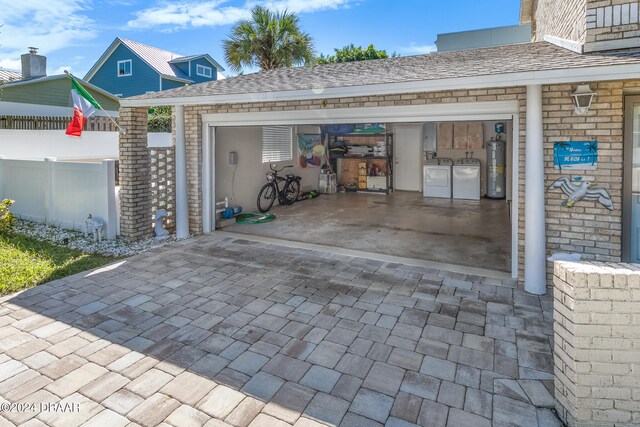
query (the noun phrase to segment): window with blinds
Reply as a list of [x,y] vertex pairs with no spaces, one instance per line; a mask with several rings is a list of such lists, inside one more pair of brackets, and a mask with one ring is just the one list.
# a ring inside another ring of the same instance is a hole
[[290,127],[278,126],[262,127],[262,163],[266,163],[292,160],[292,128]]

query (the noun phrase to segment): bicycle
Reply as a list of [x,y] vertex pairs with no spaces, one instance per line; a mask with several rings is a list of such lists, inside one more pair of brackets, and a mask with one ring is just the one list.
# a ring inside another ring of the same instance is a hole
[[257,207],[259,212],[264,213],[270,210],[274,203],[277,195],[280,205],[292,205],[298,199],[300,191],[300,185],[301,177],[293,174],[286,174],[285,177],[279,176],[278,173],[288,168],[293,168],[293,165],[285,166],[279,171],[274,164],[270,164],[270,168],[272,172],[266,173],[267,182],[260,190],[257,199]]

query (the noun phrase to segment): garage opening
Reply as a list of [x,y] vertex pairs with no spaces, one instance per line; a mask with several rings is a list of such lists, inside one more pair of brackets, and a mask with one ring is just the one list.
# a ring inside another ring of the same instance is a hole
[[219,212],[226,197],[231,207],[241,207],[244,212],[256,211],[258,194],[271,167],[280,170],[287,166],[280,174],[291,173],[301,177],[301,197],[291,206],[276,204],[269,210],[277,217],[272,222],[257,224],[239,224],[233,219],[215,218],[215,228],[230,232],[300,242],[453,265],[459,265],[504,272],[512,272],[512,225],[511,221],[513,120],[457,120],[402,123],[352,123],[263,126],[218,126],[212,129],[214,136],[215,166],[212,173],[213,188]]

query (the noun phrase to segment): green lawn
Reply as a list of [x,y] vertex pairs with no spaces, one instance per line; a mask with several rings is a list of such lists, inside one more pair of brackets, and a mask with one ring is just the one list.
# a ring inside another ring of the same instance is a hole
[[40,241],[18,234],[14,234],[10,236],[0,236],[0,296],[87,270],[112,262],[118,258],[85,253],[50,243]]

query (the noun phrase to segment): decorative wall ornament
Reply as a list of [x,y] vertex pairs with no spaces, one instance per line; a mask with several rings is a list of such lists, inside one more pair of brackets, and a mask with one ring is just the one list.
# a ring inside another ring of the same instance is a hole
[[598,166],[598,145],[597,141],[556,141],[554,144],[554,169],[563,170],[597,170]]
[[587,180],[583,181],[573,182],[567,177],[561,177],[549,186],[548,191],[553,189],[560,188],[568,197],[568,199],[562,202],[562,206],[571,207],[577,202],[583,199],[588,200],[596,200],[609,210],[613,210],[613,204],[610,195],[605,189],[599,188],[590,188],[592,182]]
[[86,239],[92,233],[94,242],[101,242],[102,240],[104,229],[104,223],[100,220],[94,219],[90,213],[85,221],[85,231],[84,235]]
[[168,217],[168,212],[163,209],[156,211],[155,220],[155,232],[157,240],[161,240],[165,239],[169,237],[169,232],[163,228],[163,218]]

